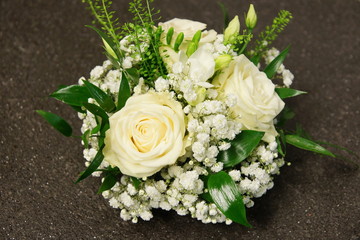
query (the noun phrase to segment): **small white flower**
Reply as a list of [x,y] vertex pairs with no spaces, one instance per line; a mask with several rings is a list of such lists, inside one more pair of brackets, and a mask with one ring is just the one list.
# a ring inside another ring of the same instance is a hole
[[231,146],[232,145],[228,142],[223,142],[218,146],[220,147],[218,147],[220,151],[224,151],[230,148]]
[[97,66],[92,70],[91,70],[90,74],[90,78],[95,79],[97,79],[101,77],[101,76],[104,72],[104,70],[102,66]]
[[155,87],[156,91],[160,92],[165,91],[169,89],[169,81],[161,77],[159,77],[155,82]]
[[130,57],[125,57],[123,61],[122,66],[125,70],[126,69],[132,68],[132,60],[134,60]]
[[153,216],[151,212],[149,211],[144,211],[140,213],[140,217],[145,221],[149,221]]
[[180,183],[185,189],[190,190],[194,189],[196,186],[196,179],[197,181],[199,176],[198,173],[195,171],[188,171],[188,172],[181,174],[180,179]]
[[231,170],[229,173],[230,177],[235,181],[239,181],[240,179],[240,177],[241,175],[239,170]]

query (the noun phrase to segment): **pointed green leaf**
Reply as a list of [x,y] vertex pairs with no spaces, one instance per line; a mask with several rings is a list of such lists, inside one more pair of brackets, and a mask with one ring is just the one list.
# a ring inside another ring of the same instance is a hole
[[88,90],[92,98],[94,98],[96,101],[100,106],[102,108],[107,112],[112,112],[115,108],[116,107],[111,97],[99,88],[93,84],[88,81],[84,81],[84,83]]
[[141,183],[141,179],[140,181],[139,179],[135,177],[131,177],[132,182],[134,186],[138,191],[139,189],[139,187]]
[[247,158],[252,151],[257,147],[260,141],[264,135],[264,132],[260,132],[251,130],[244,130],[234,138],[231,142],[231,147],[224,151],[220,151],[218,155],[218,161],[223,162],[225,167],[231,167],[235,166]]
[[88,98],[92,97],[91,96],[88,90],[85,86],[73,85],[61,88],[50,95],[50,97],[54,98],[63,102],[69,105],[82,107],[83,102],[87,102]]
[[173,48],[177,53],[179,50],[179,48],[181,44],[183,41],[184,37],[184,33],[182,32],[180,33],[179,33],[175,41],[174,48]]
[[118,60],[108,53],[106,52],[104,53],[105,55],[111,63],[116,69],[121,69],[121,65]]
[[41,110],[36,110],[36,112],[40,115],[46,120],[47,120],[49,124],[62,134],[68,137],[70,137],[72,134],[72,129],[70,125],[62,118],[55,114]]
[[238,188],[235,183],[229,175],[225,172],[222,171],[217,173],[210,175],[208,181],[208,188],[210,195],[218,209],[222,212],[225,216],[233,221],[248,227],[251,227],[247,220],[246,215],[246,210],[241,193],[239,192]]
[[292,119],[295,115],[295,114],[289,107],[285,106],[283,110],[281,112],[277,117],[277,121],[276,126],[279,127],[283,127],[288,120]]
[[290,47],[289,45],[288,47],[281,52],[264,70],[264,71],[269,79],[273,78],[276,73],[278,69],[285,59],[289,51]]
[[224,29],[226,29],[230,21],[229,18],[228,10],[223,3],[219,2],[218,3],[218,4],[220,7],[222,11],[224,20]]
[[102,148],[100,148],[100,149],[97,153],[93,160],[84,172],[81,173],[79,177],[76,181],[75,183],[77,183],[81,181],[89,176],[95,171],[96,171],[98,167],[99,167],[102,162],[104,158],[103,154],[102,153]]
[[256,55],[252,57],[251,57],[250,61],[253,62],[256,67],[260,61],[261,57],[260,55]]
[[108,173],[105,177],[97,193],[99,194],[105,191],[110,189],[115,185],[117,181],[117,177],[113,174],[112,173]]
[[186,51],[186,55],[189,57],[197,50],[198,46],[199,45],[193,42],[190,42],[188,46]]
[[109,122],[105,122],[107,123],[101,124],[100,135],[98,138],[98,144],[100,148],[103,147],[104,143],[105,133],[109,128],[110,127]]
[[89,141],[90,129],[89,129],[83,133],[81,137],[83,142],[84,142],[84,147],[87,148],[89,147]]
[[213,203],[215,201],[213,201],[209,192],[204,193],[206,192],[203,193],[199,195],[201,199],[202,198],[204,200],[209,203]]
[[101,123],[99,123],[96,127],[91,130],[91,134],[94,134],[100,131],[101,127]]
[[82,113],[86,113],[85,109],[84,111],[80,106],[68,105],[75,110],[77,112]]
[[131,93],[128,78],[126,73],[124,72],[122,72],[122,78],[120,84],[118,96],[117,110],[118,110],[122,109],[125,105],[127,100],[131,95]]
[[[111,39],[104,33],[100,30],[95,27],[88,25],[85,26],[88,27],[95,31],[102,39],[104,44],[104,47],[107,53],[115,59],[115,60],[119,61],[121,58],[121,54],[119,50],[117,49],[116,45],[112,39]],[[114,56],[114,55],[115,54],[117,56]],[[117,59],[115,58],[116,57],[117,57]]]
[[310,151],[321,154],[333,157],[335,157],[335,155],[320,145],[310,140],[304,138],[297,135],[286,135],[285,138],[287,143],[292,145],[298,148]]
[[289,98],[292,97],[308,93],[303,91],[302,91],[289,88],[275,88],[276,93],[278,94],[281,99]]
[[166,41],[169,46],[171,43],[174,32],[174,28],[172,26],[168,31],[166,37]]
[[84,103],[83,106],[90,112],[96,116],[102,117],[101,118],[105,121],[107,121],[109,117],[105,111],[101,108],[98,106],[94,104],[88,103]]
[[128,68],[130,69],[126,69],[126,71],[129,82],[133,82],[136,86],[137,85],[140,77],[139,71],[135,68]]
[[284,131],[281,129],[282,130],[278,130],[279,136],[276,137],[276,141],[278,146],[277,145],[277,149],[281,156],[285,157],[286,153],[286,143]]
[[198,45],[198,43],[199,43],[201,39],[202,31],[200,30],[198,30],[194,35],[192,39],[192,43],[193,42]]

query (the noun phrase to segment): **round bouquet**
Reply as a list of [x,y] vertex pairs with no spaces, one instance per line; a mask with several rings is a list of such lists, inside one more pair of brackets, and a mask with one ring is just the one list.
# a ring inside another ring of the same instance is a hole
[[[101,36],[108,60],[91,70],[89,79],[81,77],[77,85],[63,86],[49,96],[74,107],[83,123],[81,128],[86,169],[80,174],[77,183],[91,175],[101,177],[99,192],[107,199],[112,207],[119,208],[121,218],[136,223],[139,219],[149,220],[153,217],[152,209],[174,210],[180,215],[188,215],[205,223],[236,222],[250,227],[246,217],[246,208],[254,205],[253,199],[261,196],[274,186],[273,179],[285,162],[286,143],[303,149],[334,157],[332,153],[304,136],[301,132],[289,133],[283,129],[284,122],[293,116],[285,106],[284,99],[306,93],[289,87],[295,77],[283,64],[290,47],[280,51],[270,46],[292,17],[289,11],[282,10],[269,26],[254,39],[253,30],[258,22],[255,7],[251,4],[240,29],[240,19],[236,16],[230,21],[225,17],[225,31],[221,33],[206,28],[206,24],[191,20],[175,18],[169,21],[154,23],[158,13],[150,5],[150,1],[135,0],[131,2],[129,11],[134,14],[133,22],[121,25],[109,9],[111,2],[104,0],[85,0],[100,27],[88,26]],[[72,129],[66,121],[54,114],[40,110],[37,112],[65,136],[72,136]]]

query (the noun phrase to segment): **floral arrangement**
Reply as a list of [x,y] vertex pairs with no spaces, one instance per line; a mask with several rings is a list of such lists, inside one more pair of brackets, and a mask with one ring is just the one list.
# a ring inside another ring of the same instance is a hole
[[[110,9],[111,2],[107,0],[84,0],[100,27],[88,26],[100,35],[108,60],[91,70],[89,79],[82,77],[76,85],[62,86],[49,96],[67,104],[76,110],[83,123],[81,129],[86,169],[82,172],[76,182],[80,181],[91,175],[103,178],[99,191],[109,202],[112,207],[121,209],[120,218],[136,223],[138,219],[149,220],[153,217],[152,209],[174,210],[180,215],[188,215],[205,223],[238,223],[250,227],[246,217],[246,209],[254,205],[253,199],[261,196],[274,186],[273,179],[285,162],[286,144],[332,157],[333,154],[315,142],[308,139],[302,131],[290,132],[283,130],[284,123],[294,115],[285,105],[284,99],[306,93],[290,88],[295,76],[282,64],[289,51],[289,46],[281,52],[271,47],[272,43],[293,17],[289,11],[282,10],[269,26],[255,38],[253,31],[257,24],[257,16],[252,3],[245,17],[245,27],[241,30],[238,15],[229,21],[226,9],[223,5],[225,27],[223,34],[206,28],[206,24],[190,20],[177,18],[156,24],[158,13],[150,6],[151,1],[132,0],[129,11],[134,14],[133,22],[121,25]],[[65,136],[72,136],[72,129],[66,121],[53,113],[37,110],[39,114]]]

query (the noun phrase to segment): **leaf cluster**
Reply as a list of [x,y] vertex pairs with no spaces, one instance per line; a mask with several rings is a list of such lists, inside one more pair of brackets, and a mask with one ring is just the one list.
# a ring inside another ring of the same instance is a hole
[[[84,81],[84,85],[82,86],[77,85],[65,86],[62,87],[50,95],[50,97],[54,98],[70,106],[74,107],[80,112],[84,112],[88,111],[94,115],[97,123],[96,127],[83,133],[81,137],[84,143],[86,149],[89,147],[89,139],[95,136],[98,140],[99,149],[95,157],[87,168],[80,175],[76,182],[77,183],[88,177],[95,171],[100,171],[98,169],[104,158],[102,151],[104,144],[105,132],[110,128],[109,121],[109,113],[120,110],[125,104],[127,100],[131,95],[130,90],[129,81],[125,72],[123,72],[121,83],[119,89],[119,93],[117,101],[114,99],[107,93],[88,81]],[[71,126],[62,118],[55,114],[40,110],[36,112],[51,124],[54,128],[67,137],[73,136]],[[104,182],[99,191],[100,192],[110,189],[116,182],[116,176],[120,174],[120,170],[109,169],[100,169],[106,173]],[[89,97],[95,100],[97,104],[93,104],[88,102]]]

